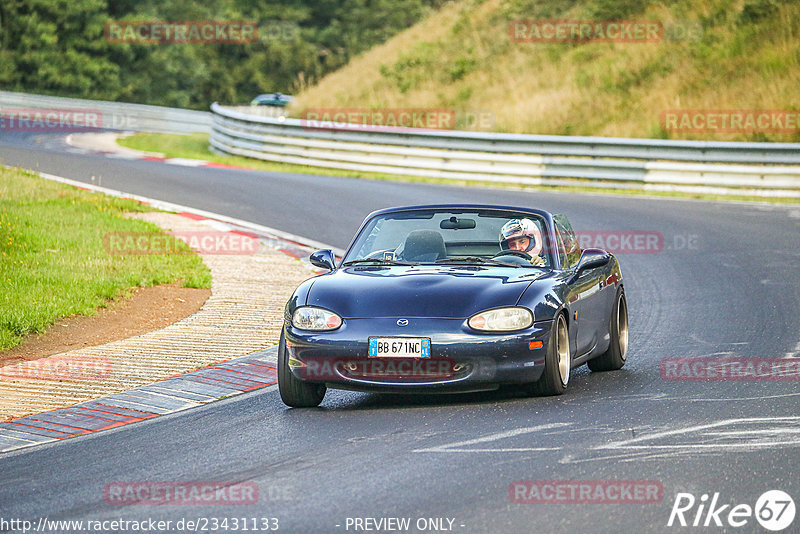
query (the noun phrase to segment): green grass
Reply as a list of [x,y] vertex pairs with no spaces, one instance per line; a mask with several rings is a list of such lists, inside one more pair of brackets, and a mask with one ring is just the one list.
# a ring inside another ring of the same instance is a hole
[[208,134],[195,134],[189,135],[140,133],[117,140],[119,144],[129,148],[150,152],[161,152],[167,157],[198,159],[274,172],[281,172],[307,174],[321,174],[332,176],[399,181],[430,183],[462,187],[485,187],[522,190],[574,192],[659,197],[686,198],[721,201],[751,201],[787,204],[799,204],[800,198],[776,198],[742,195],[720,195],[693,193],[648,191],[629,189],[611,189],[592,186],[592,182],[587,180],[575,180],[575,186],[562,186],[528,185],[511,183],[445,179],[380,173],[360,172],[266,161],[239,156],[223,156],[210,152],[208,148]]
[[47,180],[23,170],[0,167],[0,350],[18,345],[26,335],[43,332],[57,319],[75,314],[92,315],[98,307],[105,307],[110,300],[124,297],[132,287],[155,285],[180,281],[186,287],[210,288],[211,274],[200,258],[179,242],[175,250],[182,248],[179,254],[118,255],[105,252],[104,237],[109,232],[140,232],[158,235],[165,234],[160,228],[148,222],[123,217],[123,212],[152,211],[137,202],[89,192]]

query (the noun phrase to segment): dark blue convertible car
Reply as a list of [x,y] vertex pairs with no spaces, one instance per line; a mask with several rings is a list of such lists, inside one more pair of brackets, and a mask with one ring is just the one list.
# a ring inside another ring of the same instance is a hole
[[319,406],[328,387],[364,391],[409,393],[487,391],[508,384],[523,385],[531,394],[558,395],[566,389],[571,369],[585,363],[594,371],[618,370],[625,364],[628,341],[628,315],[622,275],[616,256],[599,249],[581,250],[567,217],[534,209],[481,205],[434,205],[385,209],[369,214],[338,265],[330,249],[317,251],[309,258],[314,265],[330,271],[303,282],[287,302],[278,358],[279,391],[284,402],[291,407]]

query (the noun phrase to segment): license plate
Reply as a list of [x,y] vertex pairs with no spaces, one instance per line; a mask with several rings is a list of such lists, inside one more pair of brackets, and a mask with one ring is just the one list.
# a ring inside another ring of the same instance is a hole
[[385,337],[374,337],[369,339],[369,357],[405,357],[430,358],[430,338]]

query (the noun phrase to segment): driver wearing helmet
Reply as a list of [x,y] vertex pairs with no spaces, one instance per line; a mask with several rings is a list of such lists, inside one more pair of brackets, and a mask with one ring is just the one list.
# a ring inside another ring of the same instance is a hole
[[508,254],[514,254],[514,250],[522,257],[529,260],[532,265],[537,266],[543,266],[546,261],[538,254],[542,251],[541,233],[535,223],[526,217],[521,219],[513,219],[504,224],[500,232],[500,244],[502,251],[499,255]]

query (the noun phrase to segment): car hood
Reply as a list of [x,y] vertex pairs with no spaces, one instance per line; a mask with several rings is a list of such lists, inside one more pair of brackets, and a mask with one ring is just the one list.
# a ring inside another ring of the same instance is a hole
[[345,318],[380,317],[417,317],[466,318],[477,312],[494,307],[515,305],[526,288],[537,278],[543,275],[544,271],[538,269],[471,266],[416,266],[412,267],[390,266],[356,266],[342,268],[331,273],[317,277],[309,290],[307,304],[327,308]]

